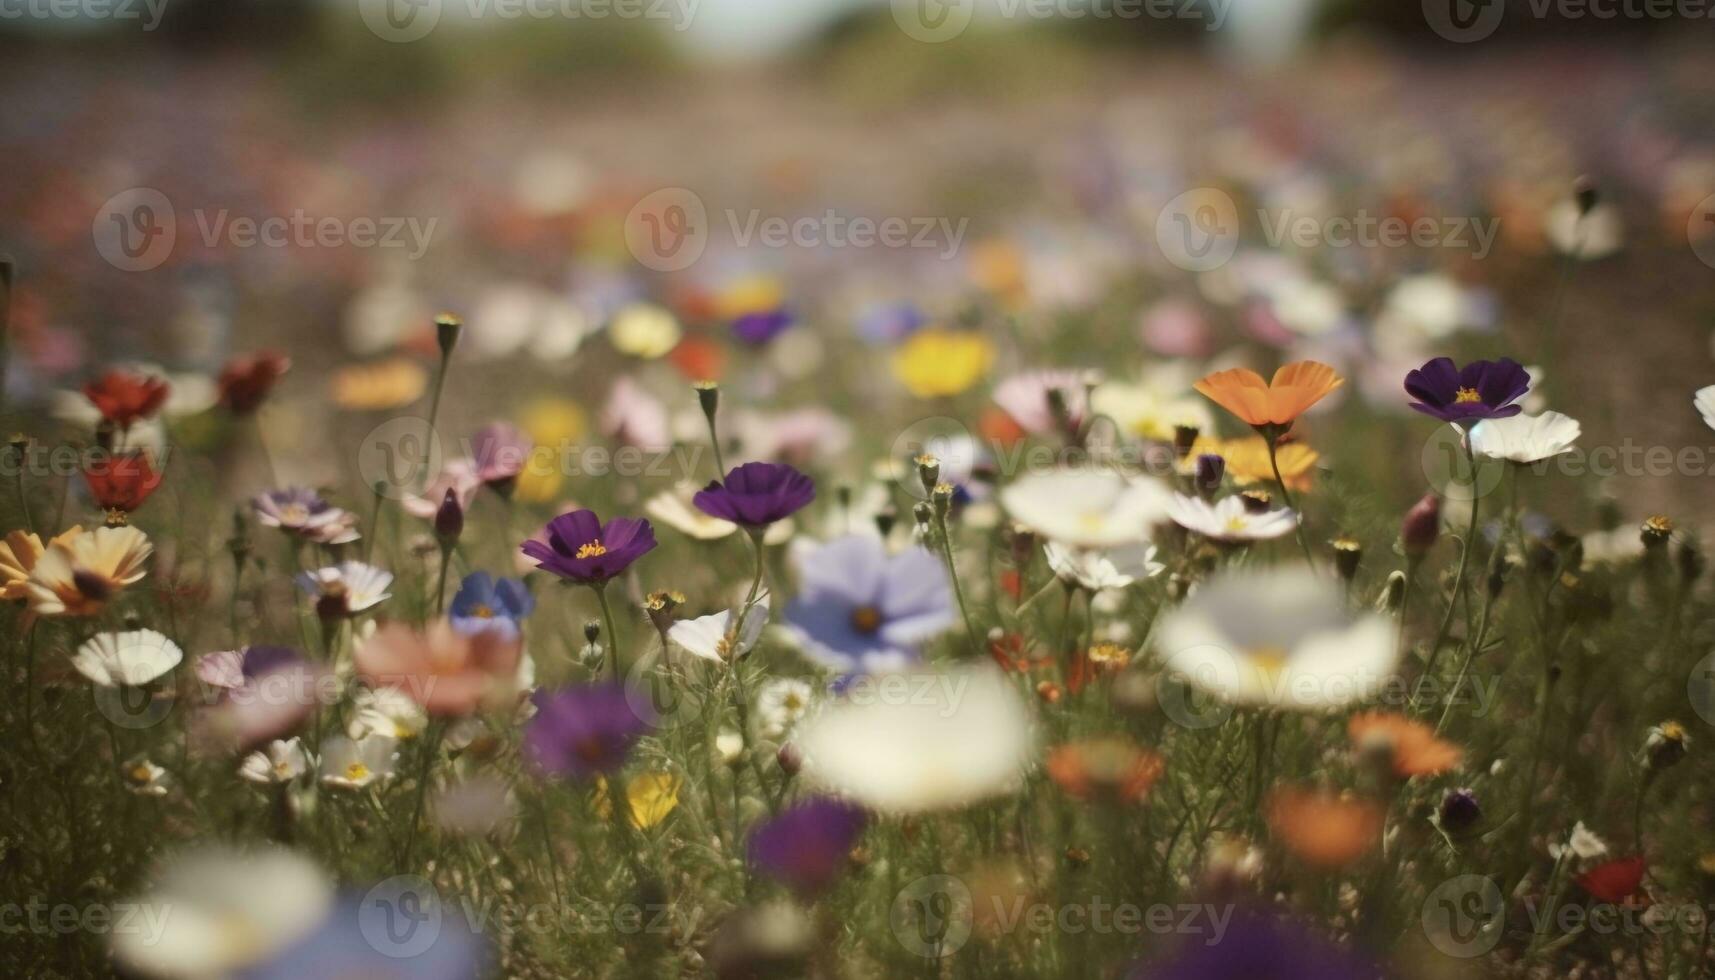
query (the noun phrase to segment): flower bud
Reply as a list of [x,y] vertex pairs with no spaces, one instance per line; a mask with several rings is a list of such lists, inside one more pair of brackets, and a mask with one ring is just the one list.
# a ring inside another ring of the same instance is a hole
[[898,516],[897,510],[890,505],[878,511],[873,518],[880,537],[884,539],[888,538],[897,522]]
[[1177,456],[1182,459],[1188,456],[1191,450],[1200,434],[1200,430],[1197,426],[1187,425],[1175,425],[1174,430],[1173,445]]
[[1474,794],[1468,787],[1448,791],[1442,801],[1436,815],[1437,824],[1449,835],[1459,835],[1474,828],[1482,819],[1482,811]]
[[457,316],[450,313],[442,313],[435,318],[437,343],[441,354],[444,359],[450,356],[457,343],[463,328],[463,321]]
[[1242,491],[1240,498],[1245,510],[1249,513],[1258,514],[1267,512],[1272,505],[1272,494],[1266,490],[1256,489]]
[[1408,558],[1419,559],[1437,543],[1440,532],[1440,498],[1432,493],[1426,493],[1406,514],[1401,526],[1401,540],[1403,549]]
[[464,528],[464,513],[454,491],[448,488],[434,518],[434,530],[437,538],[444,549],[457,542]]
[[601,623],[597,620],[588,620],[584,625],[583,630],[583,634],[588,644],[595,644],[599,641],[601,633]]
[[939,482],[940,471],[941,467],[940,460],[932,454],[925,453],[916,456],[914,460],[922,487],[926,493],[934,493]]
[[676,621],[674,611],[687,600],[683,593],[663,590],[650,593],[645,599],[644,608],[652,623],[658,632],[664,633],[673,626]]
[[1225,459],[1217,454],[1204,453],[1196,456],[1193,483],[1197,492],[1207,500],[1212,500],[1220,488],[1225,472]]
[[1655,549],[1666,544],[1671,537],[1674,529],[1674,523],[1672,519],[1664,515],[1653,515],[1644,521],[1640,529],[1640,539],[1647,549]]
[[795,743],[787,742],[781,745],[777,753],[776,760],[782,771],[789,776],[794,776],[801,770],[803,761],[802,752]]
[[927,533],[930,527],[934,514],[933,508],[927,502],[920,502],[914,506],[913,511],[914,517],[920,531]]
[[1407,578],[1404,572],[1396,569],[1389,576],[1377,600],[1376,605],[1377,611],[1388,612],[1398,612],[1402,606],[1407,586]]
[[954,487],[948,483],[943,482],[935,485],[931,490],[931,500],[934,512],[937,517],[943,518],[950,512],[955,493]]
[[1592,179],[1586,175],[1581,175],[1574,181],[1573,188],[1574,197],[1580,217],[1588,215],[1600,201],[1600,194]]
[[1503,591],[1507,575],[1510,571],[1511,565],[1506,548],[1498,547],[1494,551],[1487,573],[1486,584],[1487,594],[1491,599],[1498,598]]
[[1669,721],[1651,728],[1646,739],[1644,754],[1650,771],[1657,771],[1671,767],[1683,759],[1687,751],[1689,739],[1683,726],[1677,722]]
[[1342,580],[1348,583],[1353,581],[1360,566],[1363,555],[1363,548],[1360,542],[1348,536],[1343,535],[1334,539],[1330,544],[1333,552],[1335,568]]
[[700,381],[693,386],[698,398],[701,409],[706,419],[712,424],[718,411],[719,399],[719,386],[717,382],[711,381]]

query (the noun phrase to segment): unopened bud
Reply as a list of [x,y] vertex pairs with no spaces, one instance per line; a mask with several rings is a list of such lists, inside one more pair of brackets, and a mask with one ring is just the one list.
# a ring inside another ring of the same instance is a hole
[[1645,520],[1640,529],[1640,538],[1646,548],[1654,549],[1666,544],[1671,537],[1674,529],[1674,523],[1672,519],[1663,515],[1654,515]]
[[1188,456],[1200,433],[1199,427],[1190,425],[1175,425],[1174,430],[1173,445],[1177,456],[1182,459]]
[[1335,567],[1342,580],[1348,583],[1354,580],[1362,560],[1363,554],[1362,544],[1354,538],[1342,535],[1331,542]]
[[1225,472],[1226,461],[1218,454],[1204,453],[1198,455],[1195,461],[1194,486],[1198,493],[1207,500],[1212,500],[1220,488]]
[[789,776],[794,776],[801,770],[803,761],[802,752],[794,743],[788,742],[781,745],[777,753],[776,760],[782,771]]
[[878,511],[873,518],[879,535],[884,539],[888,538],[897,522],[898,514],[896,509],[890,505]]
[[449,357],[456,346],[463,328],[463,321],[457,316],[450,313],[442,313],[435,318],[437,343],[443,359]]
[[1482,810],[1473,792],[1469,789],[1463,788],[1448,791],[1444,797],[1437,812],[1437,822],[1441,829],[1450,835],[1458,835],[1473,829],[1482,820]]
[[448,489],[434,517],[434,530],[437,538],[443,547],[448,547],[457,542],[464,528],[464,512],[453,489]]
[[1377,607],[1379,611],[1388,612],[1398,612],[1402,606],[1407,586],[1407,578],[1403,571],[1397,570],[1391,572],[1378,598]]
[[1273,501],[1272,494],[1265,490],[1259,489],[1244,490],[1239,496],[1244,508],[1248,513],[1257,514],[1265,513],[1271,508]]
[[1683,726],[1677,722],[1669,721],[1653,727],[1650,731],[1646,740],[1644,753],[1647,764],[1653,772],[1671,767],[1683,759],[1687,751],[1689,739]]
[[932,454],[925,453],[915,457],[915,462],[922,487],[926,493],[933,493],[940,481],[940,460]]
[[1599,192],[1593,181],[1587,176],[1580,176],[1574,182],[1573,188],[1574,198],[1581,218],[1587,215],[1599,204],[1600,196]]
[[1401,526],[1401,543],[1406,556],[1415,559],[1420,558],[1435,545],[1440,535],[1441,505],[1440,498],[1432,493],[1427,493],[1406,514]]
[[698,398],[701,409],[705,417],[712,423],[718,411],[719,399],[719,384],[713,381],[700,381],[693,386]]

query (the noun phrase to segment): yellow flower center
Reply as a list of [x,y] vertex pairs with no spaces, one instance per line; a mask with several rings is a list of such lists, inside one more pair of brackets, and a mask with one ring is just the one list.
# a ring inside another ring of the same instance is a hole
[[345,778],[349,781],[356,782],[361,781],[368,777],[370,773],[369,769],[362,761],[353,761],[346,766],[345,773]]
[[139,764],[131,768],[130,773],[130,777],[133,782],[140,784],[149,784],[152,780],[152,774],[150,769],[147,765]]
[[881,612],[872,606],[864,606],[854,610],[851,616],[851,623],[854,629],[861,633],[868,634],[873,634],[879,629],[882,619]]
[[1246,518],[1242,516],[1234,516],[1227,519],[1225,523],[1225,529],[1230,532],[1240,532],[1245,530],[1248,526],[1248,522]]
[[287,526],[292,526],[300,524],[307,520],[309,516],[308,509],[300,504],[288,504],[280,508],[279,517],[281,523]]
[[274,764],[273,769],[277,777],[284,779],[290,775],[292,771],[292,764],[288,761],[279,761]]
[[1477,389],[1462,387],[1457,390],[1455,398],[1455,403],[1474,403],[1483,401]]
[[1277,677],[1284,671],[1288,661],[1287,653],[1282,647],[1257,647],[1249,651],[1249,659],[1256,669],[1270,679]]
[[478,604],[470,610],[470,616],[474,618],[485,619],[493,618],[495,614],[492,608],[485,604]]
[[598,541],[592,541],[581,546],[574,556],[579,559],[583,559],[605,555],[608,551],[603,544]]

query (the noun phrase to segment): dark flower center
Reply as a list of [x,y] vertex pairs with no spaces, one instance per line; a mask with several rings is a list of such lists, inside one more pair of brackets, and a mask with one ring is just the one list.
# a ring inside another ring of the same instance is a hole
[[851,615],[851,623],[854,629],[860,633],[867,634],[873,634],[880,628],[882,621],[881,612],[873,606],[866,605],[855,609]]
[[101,601],[110,597],[113,592],[112,584],[104,577],[96,573],[81,569],[74,571],[72,579],[74,586],[82,595],[91,600]]

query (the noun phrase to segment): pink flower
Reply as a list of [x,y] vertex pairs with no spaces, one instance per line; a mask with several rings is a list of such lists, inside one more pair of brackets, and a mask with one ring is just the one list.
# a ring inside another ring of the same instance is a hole
[[444,502],[448,490],[452,492],[459,505],[461,512],[468,511],[477,492],[483,484],[477,463],[471,459],[462,458],[448,461],[439,475],[427,486],[423,495],[407,495],[402,502],[402,508],[413,516],[426,520],[433,520]]
[[395,687],[433,714],[447,716],[466,716],[516,693],[516,681],[522,653],[520,640],[491,630],[464,635],[443,619],[430,624],[425,634],[397,621],[383,626],[357,649],[353,659],[360,675],[374,685]]
[[1038,370],[1014,376],[998,385],[994,392],[994,401],[1027,432],[1039,435],[1060,431],[1061,427],[1050,405],[1050,392],[1058,390],[1065,406],[1068,417],[1073,426],[1081,425],[1083,418],[1088,414],[1085,372],[1073,370]]
[[628,377],[621,377],[614,384],[601,417],[601,429],[619,443],[635,446],[647,452],[661,452],[671,448],[672,442],[668,413],[664,405]]
[[514,425],[506,422],[495,422],[484,427],[473,436],[472,445],[477,477],[484,484],[506,484],[516,479],[522,472],[534,447],[533,441]]

